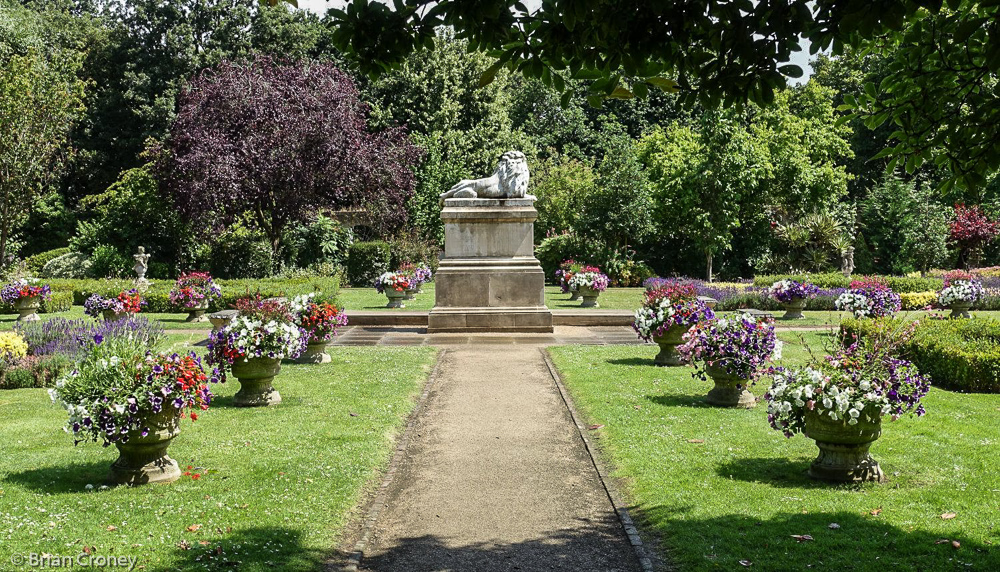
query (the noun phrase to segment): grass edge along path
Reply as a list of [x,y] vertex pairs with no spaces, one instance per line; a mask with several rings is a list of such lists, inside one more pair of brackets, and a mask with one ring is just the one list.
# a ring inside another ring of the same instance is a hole
[[216,402],[195,423],[183,419],[181,433],[167,452],[192,474],[172,484],[132,488],[99,488],[118,452],[89,442],[74,447],[71,437],[62,431],[66,413],[51,403],[44,388],[0,391],[0,439],[4,444],[0,465],[0,567],[5,570],[14,554],[44,553],[74,557],[87,549],[96,555],[133,556],[148,571],[173,570],[307,571],[319,569],[333,556],[360,503],[378,484],[399,435],[433,366],[438,350],[422,348],[332,348],[333,363],[320,365],[284,365],[275,383],[284,401],[275,407],[248,409],[232,407],[232,396],[239,387],[235,380],[214,387]]
[[[818,451],[813,441],[801,435],[787,439],[767,425],[765,404],[751,410],[711,408],[702,401],[711,383],[691,378],[691,368],[657,368],[650,363],[657,348],[650,346],[561,346],[548,349],[578,410],[594,430],[590,432],[626,500],[633,517],[658,539],[668,561],[681,570],[742,569],[745,565],[761,570],[907,570],[1000,570],[1000,525],[1000,473],[995,458],[1000,431],[994,423],[1000,407],[1000,396],[960,394],[934,388],[925,400],[928,416],[883,423],[883,435],[871,448],[890,480],[887,484],[831,485],[814,481],[804,473]],[[824,333],[779,334],[786,343],[784,365],[803,363],[806,356],[800,340],[821,351]],[[765,385],[752,388],[759,397]]]

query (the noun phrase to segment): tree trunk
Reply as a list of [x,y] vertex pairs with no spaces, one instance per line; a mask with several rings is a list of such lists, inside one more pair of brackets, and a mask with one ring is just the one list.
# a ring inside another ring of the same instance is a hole
[[713,280],[713,252],[710,250],[706,250],[706,257],[707,269],[706,274],[707,282],[712,284]]

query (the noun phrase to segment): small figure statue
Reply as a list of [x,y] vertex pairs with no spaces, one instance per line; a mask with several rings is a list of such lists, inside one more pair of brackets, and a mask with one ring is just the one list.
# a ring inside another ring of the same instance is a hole
[[150,254],[145,253],[145,250],[143,246],[139,246],[137,254],[133,255],[133,258],[137,261],[133,268],[138,277],[136,281],[136,285],[148,285],[149,281],[145,277],[148,267],[148,262],[151,256]]
[[440,200],[442,207],[446,198],[484,198],[499,199],[522,198],[534,200],[534,196],[526,194],[529,180],[529,173],[525,155],[519,151],[508,151],[501,156],[493,175],[484,178],[472,180],[462,180],[448,191],[440,195]]
[[855,267],[854,260],[854,254],[855,248],[852,246],[848,246],[841,254],[841,272],[846,277],[850,277],[853,272]]

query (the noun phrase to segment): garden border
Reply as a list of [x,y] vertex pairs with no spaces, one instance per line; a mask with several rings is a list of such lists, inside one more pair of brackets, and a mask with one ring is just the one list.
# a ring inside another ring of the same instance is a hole
[[[394,454],[383,477],[377,493],[371,501],[362,525],[359,538],[350,552],[346,563],[339,568],[344,572],[358,572],[364,553],[367,548],[377,521],[386,502],[387,492],[392,484],[397,471],[403,460],[412,436],[415,431],[415,425],[428,400],[430,392],[440,376],[441,365],[449,350],[444,348],[439,351],[433,368],[425,383],[420,396],[413,410],[408,417],[405,428],[397,441]],[[334,565],[327,569],[336,569]]]
[[564,403],[568,410],[589,457],[597,473],[602,486],[614,510],[644,572],[654,572],[659,569],[667,569],[666,562],[655,552],[646,547],[639,532],[630,514],[595,447],[588,437],[586,427],[582,421],[582,417],[576,409],[570,396],[563,383],[547,347],[540,347],[539,350]]

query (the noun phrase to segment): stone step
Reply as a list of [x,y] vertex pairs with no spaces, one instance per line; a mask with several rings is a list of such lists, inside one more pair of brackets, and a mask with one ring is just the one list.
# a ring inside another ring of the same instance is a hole
[[[633,312],[629,310],[574,310],[552,310],[553,326],[631,326],[633,319]],[[355,311],[347,310],[349,324],[360,326],[427,326],[429,313],[424,311]]]

